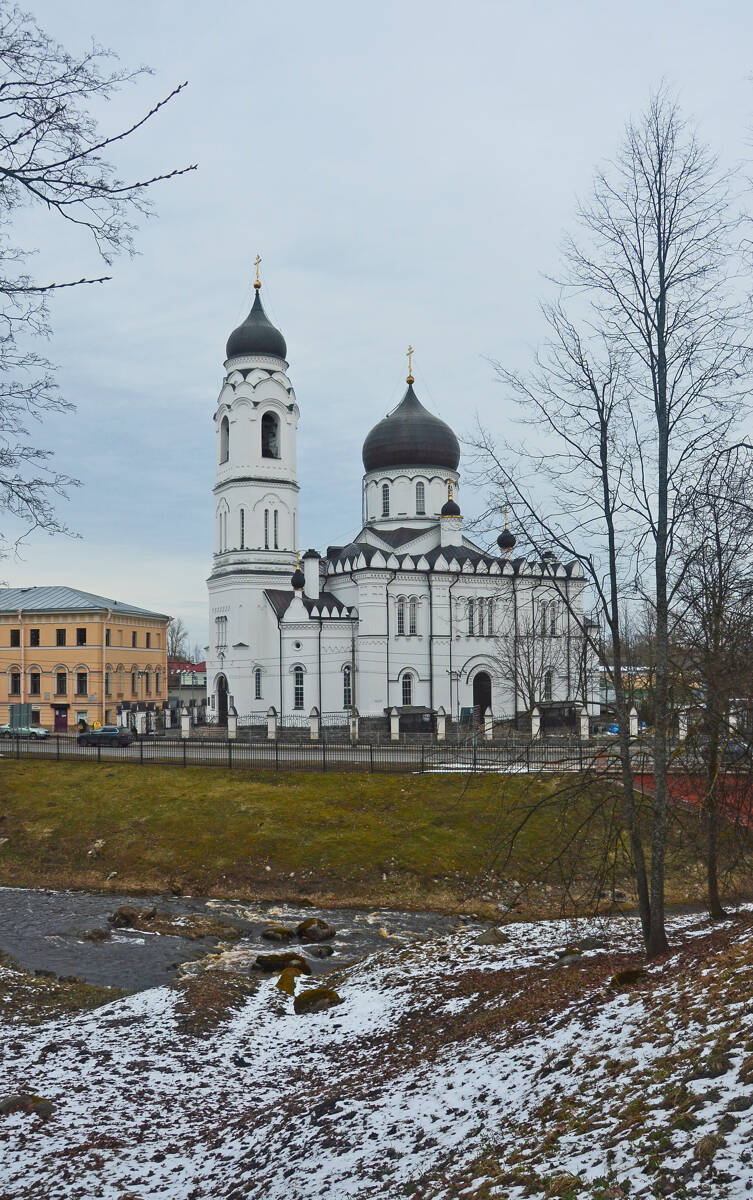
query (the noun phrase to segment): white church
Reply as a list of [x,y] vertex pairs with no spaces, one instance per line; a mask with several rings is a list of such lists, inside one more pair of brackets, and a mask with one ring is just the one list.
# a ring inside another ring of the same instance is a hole
[[561,712],[595,708],[583,609],[585,584],[580,563],[559,564],[552,553],[535,562],[513,556],[516,539],[506,528],[499,536],[495,554],[479,547],[463,533],[458,438],[449,426],[425,408],[416,394],[410,364],[405,395],[395,409],[374,426],[363,441],[362,524],[350,543],[300,554],[296,441],[300,410],[289,375],[285,339],[264,314],[257,268],[254,306],[227,341],[224,377],[214,418],[216,432],[215,543],[209,589],[208,699],[210,716],[223,725],[232,705],[242,725],[262,722],[273,707],[281,724],[304,724],[314,708],[327,725],[354,711],[375,732],[395,707],[403,729],[430,728],[435,714],[442,709],[451,722],[492,711],[494,722],[517,721],[535,704]]

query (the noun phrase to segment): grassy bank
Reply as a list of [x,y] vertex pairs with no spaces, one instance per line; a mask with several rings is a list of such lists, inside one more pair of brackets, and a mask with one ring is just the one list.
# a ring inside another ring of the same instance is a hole
[[[577,906],[606,866],[612,883],[631,893],[630,866],[619,838],[613,837],[615,799],[607,797],[602,785],[577,786],[563,799],[556,779],[537,780],[524,777],[415,775],[252,774],[195,768],[110,766],[1,760],[0,769],[0,859],[0,885],[178,891],[193,893],[385,906],[480,910],[508,897],[522,880],[537,880],[520,911],[558,911],[566,883]],[[681,833],[669,860],[669,900],[693,901],[702,895],[702,870],[693,838]],[[731,877],[739,893],[744,881]]]

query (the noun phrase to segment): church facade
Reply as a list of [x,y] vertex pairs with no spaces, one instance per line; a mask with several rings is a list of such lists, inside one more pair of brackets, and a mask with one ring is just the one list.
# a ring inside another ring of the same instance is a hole
[[210,714],[222,725],[232,704],[242,724],[261,721],[272,706],[283,722],[302,724],[315,707],[325,720],[356,710],[361,717],[384,718],[391,709],[425,719],[442,708],[452,721],[464,710],[491,711],[495,720],[516,719],[537,704],[594,708],[593,669],[584,632],[584,580],[579,563],[561,564],[550,553],[537,562],[514,556],[515,536],[505,528],[493,553],[478,546],[464,534],[460,500],[460,448],[453,430],[420,403],[409,368],[406,393],[397,407],[368,433],[364,444],[361,527],[349,544],[299,552],[296,441],[300,410],[288,372],[286,340],[265,316],[257,277],[252,311],[227,341],[224,378],[214,418],[217,466],[214,493],[214,553],[209,581],[208,701]]

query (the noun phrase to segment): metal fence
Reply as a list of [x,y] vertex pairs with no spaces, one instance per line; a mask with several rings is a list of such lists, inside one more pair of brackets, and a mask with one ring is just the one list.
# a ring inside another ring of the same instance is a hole
[[216,739],[174,740],[160,737],[140,739],[127,747],[81,746],[73,737],[53,736],[43,740],[12,738],[0,742],[0,756],[23,759],[157,765],[204,766],[257,771],[361,772],[374,773],[410,772],[415,773],[503,773],[576,772],[596,766],[600,771],[618,768],[606,747],[574,742],[550,742],[538,740],[524,745],[511,741],[509,745],[479,743],[475,745],[356,744],[261,742],[242,742]]

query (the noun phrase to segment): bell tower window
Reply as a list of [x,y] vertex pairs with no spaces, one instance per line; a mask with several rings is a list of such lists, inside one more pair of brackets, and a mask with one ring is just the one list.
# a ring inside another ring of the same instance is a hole
[[261,425],[262,457],[280,459],[280,428],[278,416],[271,412],[267,412],[263,415]]
[[416,485],[416,515],[425,515],[425,486],[423,482],[419,481]]
[[229,421],[227,416],[224,416],[221,421],[220,428],[220,462],[223,463],[229,461]]
[[390,513],[390,491],[388,483],[383,483],[381,491],[382,497],[382,517],[389,517]]

